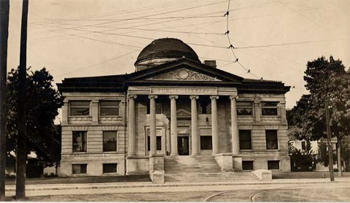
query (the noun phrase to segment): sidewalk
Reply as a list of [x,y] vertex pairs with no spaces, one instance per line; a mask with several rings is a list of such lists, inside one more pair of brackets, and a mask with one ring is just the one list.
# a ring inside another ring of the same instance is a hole
[[[251,181],[229,182],[210,182],[192,183],[170,182],[163,184],[154,184],[150,182],[119,182],[97,183],[76,183],[54,184],[26,184],[26,191],[34,191],[57,190],[68,190],[91,189],[105,189],[138,188],[142,188],[153,187],[151,188],[160,187],[164,188],[167,187],[177,187],[190,186],[194,187],[203,186],[220,186],[255,185],[262,185],[285,184],[301,184],[324,183],[332,183],[328,178],[323,179],[275,179],[271,181]],[[350,177],[336,177],[334,183],[350,183]],[[6,185],[6,192],[15,191],[15,185]]]

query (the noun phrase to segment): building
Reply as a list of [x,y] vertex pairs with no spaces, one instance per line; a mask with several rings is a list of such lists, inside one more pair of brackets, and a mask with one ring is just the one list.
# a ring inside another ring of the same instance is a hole
[[289,91],[289,87],[280,82],[261,80],[246,79],[221,70],[217,67],[215,61],[200,61],[193,49],[179,39],[163,38],[154,41],[142,50],[135,63],[135,72],[130,74],[65,79],[57,86],[65,99],[62,109],[62,155],[60,172],[61,176],[84,175],[104,175],[151,174],[153,178],[161,177],[167,173],[166,163],[182,157],[202,157],[212,161],[224,171],[234,171],[264,169],[290,171],[290,161],[288,153],[287,123],[285,105],[285,93]]

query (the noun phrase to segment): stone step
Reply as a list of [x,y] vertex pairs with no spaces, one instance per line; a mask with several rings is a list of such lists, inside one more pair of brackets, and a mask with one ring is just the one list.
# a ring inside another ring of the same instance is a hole
[[223,172],[221,173],[195,173],[191,174],[187,173],[177,174],[166,174],[165,177],[165,182],[237,182],[252,181],[256,181],[257,179],[253,174],[244,172],[235,172],[237,173],[231,172]]
[[171,157],[165,157],[165,173],[171,174],[190,173],[219,173],[221,170],[212,156],[175,156]]

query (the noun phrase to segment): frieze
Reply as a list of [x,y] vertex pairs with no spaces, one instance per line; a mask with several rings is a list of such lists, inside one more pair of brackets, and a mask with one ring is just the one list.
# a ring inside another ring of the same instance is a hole
[[182,68],[180,69],[166,73],[152,77],[147,80],[174,80],[193,81],[221,81],[216,78],[205,75],[188,69]]
[[215,87],[151,87],[151,94],[160,95],[169,95],[173,94],[180,95],[217,95],[217,88]]

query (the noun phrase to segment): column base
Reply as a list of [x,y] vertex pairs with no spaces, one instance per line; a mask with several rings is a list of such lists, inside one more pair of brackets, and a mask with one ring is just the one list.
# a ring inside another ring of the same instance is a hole
[[178,156],[178,153],[171,153],[170,156]]

